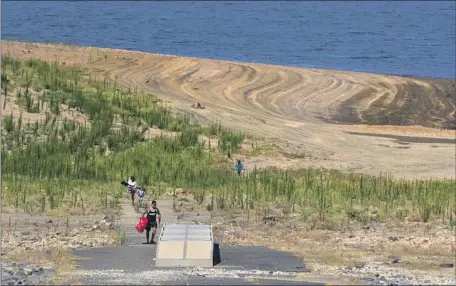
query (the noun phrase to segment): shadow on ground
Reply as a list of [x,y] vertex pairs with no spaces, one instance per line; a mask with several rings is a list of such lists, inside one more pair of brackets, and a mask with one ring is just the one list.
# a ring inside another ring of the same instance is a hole
[[214,242],[213,251],[213,265],[216,266],[221,263],[221,258],[220,247],[219,243]]

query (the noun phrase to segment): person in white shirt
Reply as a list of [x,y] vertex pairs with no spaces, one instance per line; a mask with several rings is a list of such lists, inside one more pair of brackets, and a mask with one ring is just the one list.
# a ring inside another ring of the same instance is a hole
[[130,195],[132,202],[133,207],[134,205],[134,199],[136,191],[136,182],[134,177],[132,176],[131,176],[127,183],[128,185],[128,191]]

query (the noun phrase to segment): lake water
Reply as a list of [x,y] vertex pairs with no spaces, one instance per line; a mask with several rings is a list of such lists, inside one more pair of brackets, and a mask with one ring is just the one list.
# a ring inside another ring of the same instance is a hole
[[305,2],[271,1],[267,2],[245,1],[237,2],[207,1],[149,2],[145,1],[131,2],[110,1],[106,2],[84,1],[78,2],[2,1],[2,39],[41,42],[54,42],[125,49],[167,54],[251,62],[359,71],[400,75],[408,75],[454,79],[456,75],[455,1],[391,1]]

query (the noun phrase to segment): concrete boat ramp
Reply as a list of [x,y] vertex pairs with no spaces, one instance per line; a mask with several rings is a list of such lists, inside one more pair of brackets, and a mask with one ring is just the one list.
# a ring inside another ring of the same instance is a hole
[[[74,252],[76,259],[77,268],[73,273],[73,278],[83,284],[98,285],[246,285],[326,285],[322,283],[317,283],[303,280],[316,281],[308,278],[310,273],[301,260],[290,253],[277,251],[261,246],[227,246],[219,245],[214,241],[211,225],[199,225],[179,224],[176,220],[168,219],[169,223],[164,224],[155,238],[156,244],[142,244],[145,240],[145,234],[137,232],[134,227],[138,220],[138,214],[134,212],[132,206],[124,205],[124,212],[120,222],[125,232],[125,244],[119,247],[78,250]],[[167,213],[166,202],[159,202],[159,207],[163,217],[172,218],[173,213]]]

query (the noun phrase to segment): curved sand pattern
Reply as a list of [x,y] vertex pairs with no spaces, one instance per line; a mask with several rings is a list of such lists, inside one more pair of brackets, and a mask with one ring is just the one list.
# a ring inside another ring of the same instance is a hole
[[[294,159],[284,163],[288,166],[319,166],[360,171],[375,174],[382,172],[392,172],[394,176],[417,177],[455,177],[455,131],[435,129],[418,126],[377,126],[355,125],[360,123],[399,124],[448,127],[456,129],[454,81],[419,79],[363,73],[266,65],[170,56],[120,50],[70,46],[12,42],[2,41],[2,54],[22,58],[38,58],[46,60],[57,60],[68,65],[78,65],[92,70],[126,87],[130,86],[155,94],[161,98],[173,102],[175,109],[188,113],[202,121],[221,120],[223,125],[229,125],[253,135],[277,140],[292,152],[311,154],[314,159]],[[373,137],[371,133],[428,138],[425,143],[399,142],[393,138]],[[207,107],[203,110],[197,110],[190,107],[197,100]],[[282,164],[279,159],[276,164]]]

